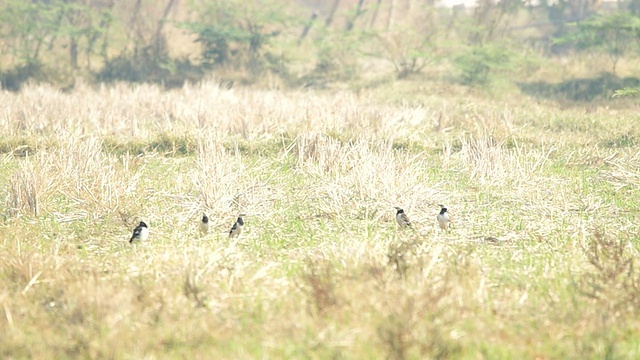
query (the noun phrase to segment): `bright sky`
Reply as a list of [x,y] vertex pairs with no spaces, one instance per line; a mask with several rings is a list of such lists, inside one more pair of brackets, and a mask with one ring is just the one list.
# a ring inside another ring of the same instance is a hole
[[471,7],[475,6],[476,2],[476,0],[438,0],[437,4],[444,7],[452,7],[456,5],[464,4],[467,7]]

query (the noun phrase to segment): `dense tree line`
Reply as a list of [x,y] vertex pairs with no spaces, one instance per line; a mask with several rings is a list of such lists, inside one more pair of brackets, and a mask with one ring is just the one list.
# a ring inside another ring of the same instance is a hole
[[401,79],[431,68],[441,68],[452,73],[460,82],[475,86],[489,86],[497,76],[535,67],[531,59],[583,51],[599,52],[609,57],[611,66],[605,70],[615,75],[621,58],[637,55],[640,43],[640,0],[619,2],[612,6],[599,0],[504,0],[500,1],[478,0],[473,7],[443,7],[433,0],[334,0],[330,1],[236,0],[5,0],[0,3],[0,79],[4,88],[17,88],[28,79],[72,85],[78,75],[96,81],[162,82],[168,86],[179,85],[186,80],[197,80],[210,73],[242,73],[244,81],[253,82],[266,72],[280,77],[286,83],[297,85],[314,85],[357,78],[363,73],[363,62],[376,61],[387,65],[390,73]]

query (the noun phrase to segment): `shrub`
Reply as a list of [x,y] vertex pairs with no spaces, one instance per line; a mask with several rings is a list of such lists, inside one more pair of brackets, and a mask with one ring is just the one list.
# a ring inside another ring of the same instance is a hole
[[256,74],[272,65],[274,56],[268,51],[268,46],[273,39],[277,37],[293,22],[293,18],[286,13],[282,6],[275,3],[265,4],[261,1],[246,1],[235,0],[220,2],[210,2],[197,5],[195,9],[199,15],[198,20],[179,23],[179,25],[196,35],[196,41],[202,45],[201,58],[204,65],[211,67],[230,66],[236,69],[246,69]]
[[467,85],[483,87],[489,85],[496,77],[496,75],[511,68],[513,55],[511,51],[503,46],[492,44],[485,44],[470,47],[454,59],[454,64],[460,73],[462,83]]

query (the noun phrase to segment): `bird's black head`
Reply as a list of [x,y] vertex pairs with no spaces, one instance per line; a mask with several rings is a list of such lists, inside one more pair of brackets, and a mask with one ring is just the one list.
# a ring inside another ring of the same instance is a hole
[[148,227],[146,223],[142,221],[139,223],[139,227],[143,227],[147,228]]
[[447,212],[447,208],[443,207],[441,207],[440,215],[441,214],[443,214]]
[[239,218],[238,216],[237,223],[242,226],[244,225],[244,222],[241,216]]
[[203,214],[202,221],[204,223],[208,223],[209,219],[206,215],[207,214]]
[[397,209],[397,214],[401,214],[405,212],[404,211],[402,208],[396,207],[394,208]]

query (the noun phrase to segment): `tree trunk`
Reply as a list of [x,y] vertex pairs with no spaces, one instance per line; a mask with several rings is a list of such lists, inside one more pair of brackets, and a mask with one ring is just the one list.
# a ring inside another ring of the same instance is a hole
[[329,14],[325,22],[325,26],[327,26],[327,27],[332,23],[336,12],[340,2],[340,0],[335,0],[333,4]]
[[138,55],[140,41],[141,43],[142,36],[141,32],[137,23],[137,19],[141,10],[142,0],[136,0],[129,20],[129,24],[128,28],[130,29],[130,39],[133,38],[134,56],[137,57]]
[[377,0],[376,6],[375,6],[374,10],[370,23],[370,28],[373,28],[375,24],[375,20],[376,21],[379,9],[381,6],[382,0]]
[[347,21],[346,30],[348,32],[352,30],[354,26],[354,24],[358,17],[362,15],[362,7],[365,0],[359,0],[357,5],[356,12],[352,18],[351,18]]
[[390,0],[388,15],[386,30],[387,32],[390,31],[390,30],[393,25],[393,13],[395,6],[395,0]]
[[298,39],[297,44],[300,45],[301,43],[308,34],[308,33],[315,22],[318,16],[318,12],[314,11],[311,16],[310,20],[309,21],[305,26],[299,38]]
[[162,35],[162,32],[167,19],[172,8],[177,4],[178,0],[169,0],[164,10],[161,18],[158,23],[154,37],[154,55],[157,59],[161,54],[161,52],[165,51],[165,42]]
[[77,38],[73,37],[70,37],[69,50],[70,60],[70,64],[73,69],[77,69],[78,67],[78,47]]
[[629,6],[629,9],[633,15],[640,15],[640,0],[631,0],[631,1],[628,6]]

